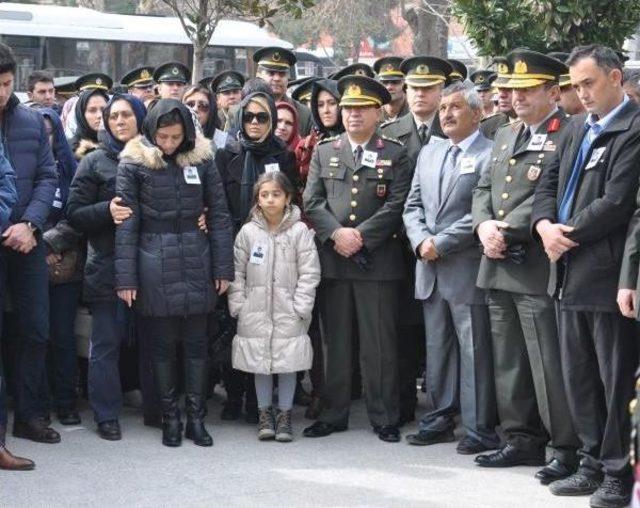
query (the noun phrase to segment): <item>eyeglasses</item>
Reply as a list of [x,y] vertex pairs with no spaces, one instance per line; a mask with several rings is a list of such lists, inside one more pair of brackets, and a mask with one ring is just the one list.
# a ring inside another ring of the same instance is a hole
[[243,123],[251,123],[255,120],[260,124],[265,124],[269,122],[269,115],[264,112],[255,113],[244,111],[242,117]]
[[187,107],[194,109],[197,109],[204,112],[208,112],[210,109],[210,105],[208,102],[200,101],[186,101],[185,103]]

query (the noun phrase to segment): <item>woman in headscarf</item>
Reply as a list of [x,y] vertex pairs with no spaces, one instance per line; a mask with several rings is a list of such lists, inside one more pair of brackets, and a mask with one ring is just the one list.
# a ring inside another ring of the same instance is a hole
[[318,142],[323,139],[339,135],[344,132],[339,105],[340,95],[337,88],[337,82],[329,79],[322,79],[313,83],[310,104],[314,125],[311,133],[300,141],[295,150],[296,158],[301,182],[304,187],[308,173],[313,151]]
[[121,343],[127,338],[129,332],[126,307],[117,297],[115,289],[115,225],[129,218],[132,209],[122,206],[115,194],[115,183],[119,156],[126,143],[139,135],[146,113],[143,102],[130,94],[115,94],[103,110],[104,130],[100,130],[100,146],[81,161],[71,186],[67,207],[67,217],[73,227],[87,235],[88,243],[88,254],[85,268],[83,298],[89,305],[92,315],[92,327],[88,379],[88,395],[101,438],[109,440],[121,439],[121,432],[118,420],[122,406],[122,393],[119,371],[119,359]]
[[275,135],[285,143],[290,151],[294,152],[301,139],[298,133],[298,115],[294,106],[284,101],[280,101],[276,103],[278,119]]
[[[259,176],[267,171],[282,171],[290,180],[297,192],[298,180],[294,155],[275,134],[277,126],[277,113],[274,99],[269,92],[258,91],[247,94],[237,108],[240,125],[237,140],[229,141],[225,147],[216,152],[215,161],[223,182],[234,227],[234,236],[248,218],[253,198],[253,187]],[[227,394],[227,400],[221,415],[223,420],[237,420],[240,416],[244,398],[246,393],[245,409],[247,423],[258,423],[258,411],[253,376],[236,370],[231,369],[230,358],[222,370],[223,381]],[[235,320],[229,319],[229,328],[235,329]],[[245,86],[251,86],[250,79]],[[234,337],[230,329],[229,336]]]
[[74,332],[74,323],[81,292],[84,257],[83,235],[75,230],[67,221],[66,208],[71,183],[76,171],[77,164],[66,138],[61,120],[55,111],[49,108],[36,108],[43,117],[56,164],[58,184],[48,219],[44,229],[43,239],[47,248],[47,263],[49,267],[49,282],[50,306],[49,313],[50,335],[52,346],[53,380],[53,399],[55,410],[62,425],[76,425],[82,422],[76,407],[77,367],[76,338]]
[[[143,137],[130,141],[121,155],[115,191],[133,212],[116,230],[116,287],[120,298],[130,307],[134,304],[141,323],[152,344],[152,360],[157,387],[160,393],[163,415],[162,443],[168,446],[180,446],[182,439],[182,426],[178,405],[176,354],[176,342],[181,339],[183,346],[187,422],[185,436],[201,446],[211,446],[213,442],[204,425],[205,409],[205,385],[208,379],[208,355],[207,314],[214,310],[218,293],[223,295],[234,275],[233,252],[233,231],[221,180],[212,158],[210,142],[196,130],[189,108],[174,99],[162,99],[148,114],[143,127]],[[207,219],[208,235],[199,229],[198,220],[204,210]]]
[[74,109],[75,113],[76,126],[76,130],[74,135],[70,142],[71,148],[77,160],[80,161],[86,155],[97,148],[99,144],[98,137],[98,132],[102,123],[103,117],[103,112],[109,100],[108,95],[103,90],[97,89],[84,91],[80,94]]
[[182,99],[183,104],[190,108],[197,116],[198,123],[204,136],[211,141],[211,145],[214,155],[217,149],[225,146],[228,138],[228,134],[219,128],[219,118],[215,96],[206,88],[199,85],[191,85],[185,92]]

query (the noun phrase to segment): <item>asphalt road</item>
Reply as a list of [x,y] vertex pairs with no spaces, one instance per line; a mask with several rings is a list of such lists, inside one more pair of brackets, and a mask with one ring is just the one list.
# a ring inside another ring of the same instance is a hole
[[[214,438],[213,448],[199,448],[188,440],[179,448],[171,449],[161,445],[160,431],[144,427],[138,410],[127,408],[121,420],[124,438],[117,443],[98,439],[89,409],[82,410],[83,425],[71,428],[53,424],[62,433],[62,443],[55,446],[8,438],[11,451],[37,460],[37,469],[32,472],[0,472],[0,507],[110,507],[129,506],[152,507],[249,506],[274,507],[305,506],[376,507],[483,508],[588,507],[588,498],[557,498],[532,478],[536,468],[522,467],[505,470],[486,470],[475,466],[472,457],[456,455],[454,443],[424,447],[409,446],[405,442],[392,444],[379,441],[369,428],[362,401],[355,402],[348,431],[320,439],[302,438],[301,431],[309,422],[304,420],[302,407],[296,409],[294,420],[296,438],[292,443],[258,442],[254,426],[241,422],[223,422],[219,420],[220,397],[210,404],[208,427]],[[414,427],[406,427],[404,433],[412,431]]]

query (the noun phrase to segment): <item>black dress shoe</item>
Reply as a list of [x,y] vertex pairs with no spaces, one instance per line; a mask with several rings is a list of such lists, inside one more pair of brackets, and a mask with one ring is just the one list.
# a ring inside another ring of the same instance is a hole
[[327,422],[316,421],[315,423],[308,427],[304,429],[303,434],[304,437],[314,438],[319,437],[324,437],[329,435],[335,432],[347,431],[347,425],[341,426],[343,425],[337,426]]
[[397,426],[387,425],[383,426],[374,426],[373,429],[376,434],[377,434],[379,439],[386,442],[400,442],[400,434],[399,430]]
[[444,431],[435,431],[421,430],[415,434],[410,434],[406,436],[407,442],[412,445],[421,446],[431,445],[441,443],[446,443],[456,441],[453,432],[451,429]]
[[529,466],[543,466],[545,462],[544,452],[536,453],[520,451],[508,443],[501,449],[494,453],[486,455],[480,455],[475,458],[475,462],[481,467],[500,468],[518,466],[524,465]]
[[497,446],[488,446],[483,443],[474,437],[469,435],[466,435],[461,439],[456,447],[456,453],[464,455],[475,455],[487,451],[492,450],[497,448]]
[[59,443],[61,440],[60,434],[52,428],[48,426],[44,419],[37,418],[26,422],[14,421],[13,432],[13,437],[23,438],[42,443],[52,444]]
[[98,423],[98,433],[101,438],[107,440],[111,441],[115,441],[120,440],[122,436],[121,431],[118,420],[110,420]]
[[626,507],[630,504],[633,487],[633,480],[631,476],[617,477],[605,475],[603,482],[590,499],[590,504],[591,508],[621,508]]
[[575,473],[563,479],[555,481],[549,485],[549,489],[552,494],[559,496],[583,496],[593,494],[600,486],[602,482],[602,473],[586,468],[580,468]]
[[560,480],[569,476],[576,470],[572,467],[562,462],[558,458],[554,458],[546,464],[544,468],[535,473],[534,477],[540,481],[542,485],[547,485],[557,480]]
[[79,413],[76,411],[71,411],[67,412],[58,412],[58,419],[61,424],[67,426],[73,425],[77,425],[81,423],[81,419]]

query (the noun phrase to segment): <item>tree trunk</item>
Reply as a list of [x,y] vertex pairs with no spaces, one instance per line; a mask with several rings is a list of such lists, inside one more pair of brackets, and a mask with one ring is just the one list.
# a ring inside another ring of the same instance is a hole
[[198,44],[193,44],[193,55],[192,78],[192,84],[196,84],[203,76],[203,69],[205,53],[206,49],[206,45],[203,47]]
[[447,58],[448,25],[441,18],[431,13],[425,4],[429,4],[430,7],[447,17],[450,9],[450,0],[413,0],[408,2],[407,8],[403,12],[403,17],[408,23],[414,34],[413,46],[414,54],[427,54]]

